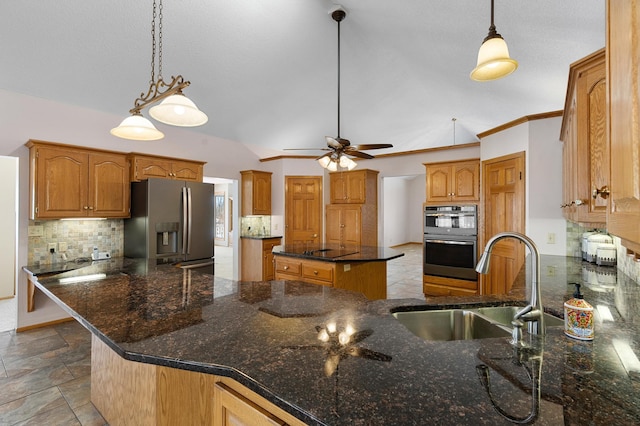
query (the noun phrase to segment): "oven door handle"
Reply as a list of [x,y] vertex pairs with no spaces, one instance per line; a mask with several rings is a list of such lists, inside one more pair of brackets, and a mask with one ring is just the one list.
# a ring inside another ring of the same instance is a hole
[[425,242],[432,243],[452,244],[453,245],[473,245],[476,243],[473,241],[458,241],[440,240],[426,239]]

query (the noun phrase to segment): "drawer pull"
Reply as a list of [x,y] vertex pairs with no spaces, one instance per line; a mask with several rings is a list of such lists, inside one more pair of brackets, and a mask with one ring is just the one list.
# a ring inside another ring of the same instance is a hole
[[283,268],[284,270],[288,270],[289,268],[290,267],[285,265]]
[[314,275],[318,275],[318,271],[316,270],[313,271]]

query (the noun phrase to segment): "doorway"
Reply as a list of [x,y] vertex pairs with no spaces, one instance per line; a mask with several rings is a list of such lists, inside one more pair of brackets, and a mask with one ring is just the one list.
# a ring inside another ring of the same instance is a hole
[[238,181],[230,179],[206,177],[202,180],[206,183],[211,183],[215,184],[214,191],[214,272],[215,276],[232,280],[238,278],[238,271],[237,234],[234,229],[234,223],[238,223],[234,219],[239,213],[233,201],[238,196]]
[[16,328],[17,318],[17,299],[16,294],[18,223],[18,158],[1,156],[0,161],[0,221],[3,225],[3,236],[0,240],[0,247],[2,254],[0,258],[0,331],[12,330]]

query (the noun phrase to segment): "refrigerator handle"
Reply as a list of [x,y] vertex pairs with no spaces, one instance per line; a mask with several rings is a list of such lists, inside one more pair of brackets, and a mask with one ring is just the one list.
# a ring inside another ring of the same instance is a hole
[[192,203],[191,188],[187,187],[188,209],[188,225],[187,223],[188,231],[188,236],[187,249],[186,254],[190,254],[191,249],[192,233],[192,225],[193,221],[192,214],[193,209],[192,208]]
[[188,228],[189,224],[188,215],[188,202],[186,188],[182,187],[181,189],[182,203],[183,210],[182,215],[182,254],[186,254],[187,250],[188,240],[188,232],[189,232]]

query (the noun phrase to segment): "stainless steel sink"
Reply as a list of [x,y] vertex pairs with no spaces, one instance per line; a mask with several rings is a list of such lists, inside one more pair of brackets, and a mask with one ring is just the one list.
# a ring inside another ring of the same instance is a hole
[[[514,315],[521,307],[513,306],[503,306],[499,307],[485,307],[469,309],[430,310],[416,311],[400,311],[392,314],[396,319],[415,335],[426,340],[435,340],[442,341],[480,339],[484,338],[507,337],[511,335],[511,322]],[[563,320],[548,314],[544,314],[545,327],[560,326],[564,325]]]
[[441,341],[479,339],[483,338],[502,337],[506,337],[510,335],[510,330],[493,323],[479,315],[468,310],[455,309],[451,310],[442,310],[397,312],[392,315],[410,331],[417,336],[427,340],[437,340]]
[[[499,306],[497,307],[487,307],[475,308],[471,310],[487,318],[492,321],[511,328],[511,322],[516,312],[523,308],[519,306]],[[564,326],[564,320],[546,313],[543,314],[544,318],[545,327]]]

